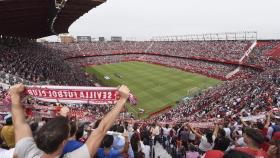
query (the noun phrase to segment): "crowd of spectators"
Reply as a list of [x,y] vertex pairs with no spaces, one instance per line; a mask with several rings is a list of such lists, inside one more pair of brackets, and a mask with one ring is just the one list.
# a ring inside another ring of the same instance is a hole
[[9,84],[7,85],[12,85],[18,83],[23,83],[27,85],[31,85],[29,84],[33,83],[28,80],[21,78],[18,76],[7,73],[3,71],[0,71],[0,83]]
[[161,54],[168,55],[172,55],[182,57],[202,57],[206,59],[210,58],[213,59],[219,60],[238,61],[244,54],[247,49],[251,46],[253,42],[251,41],[176,41],[172,42],[155,42],[151,48],[148,50],[152,52],[157,52]]
[[130,53],[134,52],[141,53],[145,52],[152,44],[151,42],[137,42],[131,41],[117,42],[113,42],[107,41],[109,42],[90,42],[70,43],[66,44],[58,43],[44,43],[45,46],[55,49],[60,50],[63,52],[64,57],[72,57],[84,55],[107,55],[117,53]]
[[257,113],[268,111],[274,108],[278,108],[280,104],[280,92],[279,85],[280,81],[279,79],[280,75],[279,70],[275,69],[270,69],[272,70],[264,72],[259,75],[256,75],[249,79],[239,79],[231,81],[227,81],[222,84],[204,91],[200,93],[188,102],[179,104],[177,107],[166,113],[158,117],[159,120],[170,121],[177,120],[191,116],[195,116],[194,119],[206,119],[218,117],[218,118],[229,117],[238,117],[242,115],[241,111],[250,115],[253,115]]
[[[53,49],[60,50],[64,58],[83,56],[108,55],[117,54],[137,53],[144,54],[154,54],[188,58],[197,59],[209,60],[213,61],[231,63],[238,63],[255,41],[228,41],[218,40],[216,41],[153,41],[137,42],[133,41],[115,42],[107,41],[109,42],[91,42],[71,43],[67,44],[55,43],[44,43],[44,45]],[[273,64],[267,55],[267,53],[280,43],[278,41],[258,41],[257,44],[249,55],[245,57],[242,63],[244,64],[264,67],[268,64]]]
[[258,41],[255,47],[249,53],[246,57],[246,51],[253,45],[254,41],[153,41],[137,42],[133,41],[115,42],[107,41],[109,42],[91,42],[71,43],[67,44],[57,43],[44,43],[45,46],[52,49],[59,50],[61,55],[65,58],[99,56],[105,55],[128,54],[137,54],[154,55],[174,57],[182,57],[187,59],[191,59],[206,60],[214,62],[219,62],[229,64],[234,64],[251,65],[260,68],[264,68],[268,65],[273,65],[274,63],[267,54],[269,52],[276,46],[279,44],[279,41]]
[[276,46],[280,43],[279,41],[266,41],[264,42],[259,42],[253,50],[249,55],[243,62],[250,65],[255,65],[264,67],[264,68],[268,66],[272,66],[275,62],[272,60],[270,60],[270,57],[266,55]]
[[[90,122],[82,122],[72,117],[69,117],[69,108],[64,107],[60,109],[59,116],[51,119],[38,120],[34,119],[30,119],[25,120],[20,101],[18,98],[24,87],[21,85],[17,85],[11,88],[12,102],[12,115],[5,116],[5,122],[0,128],[1,138],[0,157],[25,157],[25,158],[37,156],[62,157],[83,157],[87,158],[94,157],[103,158],[107,157],[114,158],[122,157],[137,158],[154,158],[156,154],[156,146],[162,145],[167,152],[163,157],[171,156],[175,158],[199,158],[197,157],[212,158],[243,157],[253,158],[257,157],[270,158],[279,158],[280,148],[280,116],[279,109],[277,110],[266,112],[264,118],[253,120],[246,120],[241,117],[231,118],[233,117],[223,117],[223,119],[218,119],[214,117],[208,118],[208,124],[212,121],[212,125],[197,126],[195,122],[202,118],[195,114],[196,120],[184,119],[174,122],[160,121],[156,120],[144,121],[140,121],[129,119],[116,119],[120,112],[128,95],[128,89],[119,89],[123,99],[106,115],[101,119]],[[245,109],[243,116],[249,116]],[[278,82],[280,81],[272,77],[273,82]],[[255,109],[250,111],[253,116]],[[239,104],[238,98],[234,101]]]
[[45,47],[39,43],[33,42],[12,41],[14,42],[0,41],[0,68],[1,74],[17,76],[21,78],[35,83],[46,82],[50,82],[53,84],[57,84],[66,85],[64,84],[73,85],[89,85],[88,79],[85,79],[85,75],[78,66],[72,66],[68,63],[59,55],[60,51],[55,50]]
[[44,43],[49,47],[60,50],[64,51],[65,57],[71,57],[85,55],[106,55],[118,53],[152,53],[164,55],[169,55],[179,57],[184,57],[188,58],[197,57],[205,59],[211,59],[219,61],[233,61],[238,62],[248,49],[252,45],[253,41],[154,41],[138,42],[132,41],[116,42],[112,42],[94,42],[72,43],[68,44],[48,43]]
[[[280,86],[280,80],[279,61],[267,58],[262,60],[268,50],[274,47],[269,45],[258,45],[244,62],[251,64],[261,63],[267,68],[262,71],[241,66],[210,61],[181,58],[192,54],[201,57],[238,61],[251,44],[250,41],[226,41],[200,42],[196,41],[184,42],[144,42],[140,44],[136,42],[106,43],[89,43],[85,44],[79,43],[70,44],[69,47],[62,44],[43,44],[27,42],[14,42],[0,41],[0,77],[7,85],[28,80],[32,82],[52,81],[56,84],[69,85],[88,85],[85,75],[77,65],[114,63],[124,61],[135,61],[149,62],[182,69],[188,71],[198,72],[209,76],[225,78],[227,74],[238,68],[241,69],[232,80],[226,81],[219,85],[202,91],[193,96],[181,102],[174,108],[150,120],[133,120],[129,115],[125,118],[125,112],[117,121],[117,117],[123,110],[124,104],[128,97],[129,90],[124,85],[119,89],[121,97],[116,106],[108,105],[104,106],[56,104],[37,101],[31,98],[21,102],[21,94],[24,89],[23,85],[13,86],[10,91],[12,101],[11,114],[4,114],[4,122],[0,122],[0,157],[26,157],[81,157],[116,158],[120,157],[141,158],[154,158],[156,144],[160,143],[171,157],[196,158],[200,156],[207,158],[236,157],[280,158]],[[67,52],[76,53],[89,49],[93,46],[98,55],[106,55],[83,58],[75,58],[64,61]],[[92,117],[88,123],[76,115],[71,115],[71,111],[81,111],[85,114],[81,117]],[[7,91],[0,87],[0,107],[4,105],[4,101]],[[30,117],[25,121],[23,106],[27,115],[34,113],[41,117]],[[123,50],[132,54],[111,55],[119,50]],[[242,119],[263,115],[264,117],[248,120]],[[44,108],[34,109],[39,106],[48,107],[46,111]],[[57,113],[51,117],[55,117],[46,119],[52,113]],[[143,54],[151,51],[155,54]],[[203,127],[198,123],[206,123]],[[250,58],[257,58],[256,62]],[[157,55],[157,49],[161,54]],[[212,53],[202,53],[208,51]]]

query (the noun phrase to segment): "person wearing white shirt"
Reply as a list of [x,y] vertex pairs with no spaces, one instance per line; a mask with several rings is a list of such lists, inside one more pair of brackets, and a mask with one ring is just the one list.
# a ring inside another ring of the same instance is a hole
[[170,137],[169,139],[170,134],[169,136],[171,129],[169,126],[169,124],[166,124],[165,127],[161,128],[163,129],[163,147],[165,148],[169,145],[169,141]]
[[202,135],[195,130],[194,128],[189,125],[188,125],[192,132],[200,139],[199,150],[200,154],[203,154],[208,151],[212,149],[213,149],[214,145],[214,142],[217,137],[218,131],[219,131],[219,127],[216,123],[215,129],[213,133],[209,131],[206,132],[206,134]]
[[154,144],[155,146],[156,142],[158,139],[160,133],[159,126],[155,124],[153,124],[151,129],[152,137],[153,141],[154,139]]
[[142,142],[144,141],[140,141],[141,147],[141,149],[145,156],[145,158],[150,158],[150,150],[149,141],[148,140],[146,141]]
[[1,149],[0,147],[0,158],[13,158],[14,154],[14,149],[16,148],[13,148],[9,150]]

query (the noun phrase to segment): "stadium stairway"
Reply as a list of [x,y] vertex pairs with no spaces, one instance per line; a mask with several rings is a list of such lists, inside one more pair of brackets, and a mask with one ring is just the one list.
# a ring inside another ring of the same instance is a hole
[[154,145],[155,153],[155,158],[171,158],[171,157],[167,152],[162,146],[161,144],[157,142],[155,146]]
[[280,44],[277,45],[270,51],[265,55],[275,57],[280,57]]
[[244,59],[249,56],[249,55],[257,45],[257,41],[254,41],[254,42],[248,49],[241,58],[240,57],[239,63],[243,63]]
[[226,79],[229,79],[240,71],[240,67],[239,65],[236,69],[226,75]]

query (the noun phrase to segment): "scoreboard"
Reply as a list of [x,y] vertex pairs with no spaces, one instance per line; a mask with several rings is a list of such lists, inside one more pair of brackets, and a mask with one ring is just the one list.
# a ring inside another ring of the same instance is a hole
[[91,36],[77,36],[77,42],[91,42]]
[[111,39],[111,41],[116,42],[121,42],[122,41],[122,37],[120,36],[112,36]]
[[105,40],[105,37],[99,37],[99,41],[102,42],[106,41]]

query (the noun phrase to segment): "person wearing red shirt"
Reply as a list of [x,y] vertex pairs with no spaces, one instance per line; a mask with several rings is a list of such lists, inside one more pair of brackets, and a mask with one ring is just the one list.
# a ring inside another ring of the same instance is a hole
[[271,158],[280,158],[280,132],[275,132],[277,133],[274,133],[271,143],[270,148],[269,146],[268,154],[270,157]]
[[247,147],[238,147],[234,149],[248,154],[255,157],[260,158],[269,158],[268,154],[264,151],[261,149],[261,145],[264,143],[265,139],[261,132],[257,129],[251,128],[246,128],[244,132],[244,140],[247,145]]

